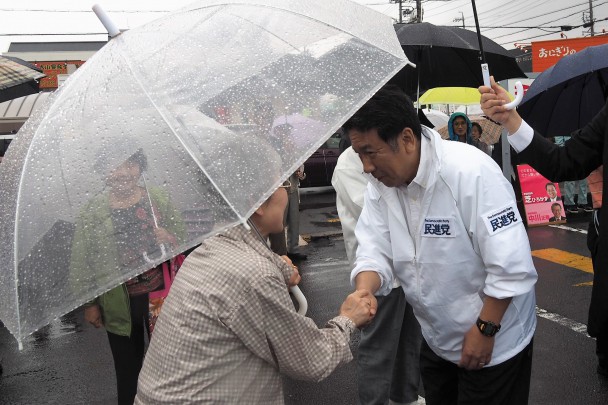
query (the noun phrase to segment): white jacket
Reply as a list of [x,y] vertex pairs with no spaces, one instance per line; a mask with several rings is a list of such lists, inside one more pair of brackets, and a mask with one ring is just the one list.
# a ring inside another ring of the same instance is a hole
[[491,366],[502,363],[520,352],[532,339],[536,324],[534,287],[537,277],[524,224],[518,212],[512,187],[503,176],[498,166],[486,155],[472,146],[444,140],[433,130],[423,127],[421,167],[428,173],[421,198],[420,222],[411,226],[414,237],[410,235],[400,198],[406,201],[402,190],[385,186],[371,177],[365,196],[364,207],[356,228],[358,245],[356,265],[351,274],[351,282],[360,271],[376,271],[381,277],[380,293],[386,296],[391,290],[393,274],[397,277],[421,325],[423,336],[434,352],[444,359],[459,363],[464,335],[475,323],[486,295],[500,299],[514,297],[501,322],[502,328],[496,335]]

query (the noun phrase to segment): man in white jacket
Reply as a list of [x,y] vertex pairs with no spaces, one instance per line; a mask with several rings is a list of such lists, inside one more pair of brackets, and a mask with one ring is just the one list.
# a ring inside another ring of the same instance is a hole
[[469,145],[445,141],[435,131],[421,126],[411,100],[396,88],[385,87],[374,96],[343,126],[371,179],[366,190],[364,206],[356,228],[358,246],[356,263],[350,278],[357,289],[386,295],[391,291],[393,279],[397,278],[420,323],[424,340],[421,350],[420,366],[427,404],[489,403],[527,404],[531,370],[533,338],[536,325],[534,287],[537,279],[526,231],[516,205],[513,189],[503,176],[498,166],[484,153]]
[[[413,313],[412,307],[407,303],[399,282],[395,280],[389,295],[377,297],[378,310],[372,322],[362,330],[357,355],[357,372],[359,405],[385,404],[398,405],[409,405],[417,403],[420,382],[419,357],[422,338],[420,326]],[[369,179],[363,172],[362,162],[352,148],[348,147],[340,156],[332,176],[332,184],[336,192],[336,205],[342,226],[344,242],[351,269],[354,268],[357,246],[355,228],[363,207],[365,192]]]

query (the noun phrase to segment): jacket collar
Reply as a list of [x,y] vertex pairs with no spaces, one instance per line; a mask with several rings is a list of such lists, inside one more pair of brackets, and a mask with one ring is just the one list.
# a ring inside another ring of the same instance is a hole
[[220,236],[236,241],[240,241],[245,243],[258,253],[262,257],[266,258],[278,267],[284,278],[286,283],[288,282],[293,272],[293,268],[286,263],[280,256],[271,251],[271,250],[257,235],[254,230],[247,230],[244,225],[240,224],[224,231],[220,233]]

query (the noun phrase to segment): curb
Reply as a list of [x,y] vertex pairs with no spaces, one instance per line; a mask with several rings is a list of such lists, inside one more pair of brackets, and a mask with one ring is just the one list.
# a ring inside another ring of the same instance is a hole
[[307,242],[311,242],[309,241],[322,238],[339,237],[342,237],[343,235],[342,231],[326,231],[324,232],[320,232],[307,234],[303,234],[299,235]]

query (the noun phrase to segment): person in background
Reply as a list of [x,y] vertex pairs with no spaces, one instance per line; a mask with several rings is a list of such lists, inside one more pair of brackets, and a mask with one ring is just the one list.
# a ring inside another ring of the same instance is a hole
[[[586,180],[579,180],[575,181],[569,181],[563,182],[563,189],[564,208],[568,214],[577,214],[583,212],[593,212],[593,207],[588,202],[587,197],[588,189]],[[554,139],[557,146],[563,146],[570,136],[555,136]],[[575,202],[575,195],[579,196]]]
[[[185,236],[185,227],[179,214],[172,205],[166,192],[158,188],[139,186],[142,174],[147,169],[147,159],[141,148],[114,169],[109,162],[114,148],[124,146],[124,141],[121,146],[111,145],[101,153],[96,165],[96,171],[105,176],[108,192],[93,199],[84,207],[77,220],[72,249],[70,271],[77,285],[94,285],[97,281],[94,275],[97,270],[101,276],[117,271],[128,271],[146,265],[146,255],[158,250],[161,244],[176,247]],[[105,327],[114,362],[119,404],[132,404],[136,394],[138,376],[143,363],[145,344],[149,337],[149,293],[164,289],[162,265],[158,265],[96,298],[84,306],[84,319],[97,328]]]
[[369,176],[364,205],[355,230],[358,244],[356,263],[350,277],[355,289],[385,296],[392,291],[393,280],[397,278],[420,324],[424,339],[420,355],[420,367],[427,405],[494,403],[520,405],[527,404],[530,384],[534,332],[536,327],[535,294],[537,275],[532,259],[527,233],[516,204],[513,189],[491,158],[477,149],[455,142],[444,141],[436,131],[421,126],[411,100],[400,90],[388,86],[381,89],[343,125]]
[[350,343],[355,331],[370,322],[376,310],[371,293],[360,291],[350,294],[340,308],[339,315],[330,320],[324,328],[317,327],[313,320],[297,313],[290,298],[288,287],[298,284],[300,276],[290,262],[270,251],[264,242],[267,236],[282,229],[289,185],[284,183],[250,216],[251,231],[240,225],[208,239],[187,258],[176,277],[170,293],[163,306],[142,368],[135,404],[229,403],[234,404],[282,404],[284,400],[281,375],[302,380],[319,381],[329,376],[336,368],[352,359]]
[[492,147],[489,145],[481,141],[481,135],[483,134],[483,130],[481,126],[478,122],[473,121],[471,124],[471,129],[472,145],[476,147],[482,151],[490,156],[492,155]]
[[473,140],[471,132],[472,125],[469,119],[466,114],[459,112],[454,112],[450,117],[448,122],[448,126],[449,140],[463,142],[471,145],[473,144]]
[[[275,253],[282,255],[287,255],[292,261],[297,262],[307,259],[307,255],[300,251],[299,242],[299,223],[300,219],[299,210],[299,182],[305,178],[304,165],[301,165],[288,179],[291,185],[288,191],[288,202],[285,213],[285,227],[287,231],[287,235],[285,235],[285,229],[281,232],[277,234],[270,234],[271,247]],[[291,124],[281,124],[274,127],[274,133],[277,138],[284,139],[290,139],[289,133],[294,129]]]
[[[508,140],[521,159],[529,164],[545,177],[556,181],[580,180],[591,175],[592,196],[599,194],[593,192],[602,189],[602,196],[608,185],[607,173],[599,168],[608,162],[606,139],[608,139],[608,102],[588,124],[570,134],[571,138],[560,147],[551,142],[524,122],[515,109],[509,111],[503,107],[509,100],[506,91],[491,78],[491,87],[481,86],[479,90],[481,94],[481,107],[485,114],[502,125],[509,133]],[[608,234],[608,215],[601,215],[601,202],[594,200],[594,204],[597,208],[589,225],[588,242],[594,270],[592,290],[587,329],[589,335],[596,338],[597,373],[608,378],[608,249],[606,249]]]
[[[389,400],[396,404],[413,404],[417,402],[420,379],[419,360],[422,337],[419,324],[413,313],[412,306],[408,304],[399,283],[395,281],[393,288],[387,296],[376,297],[378,309],[373,322],[361,331],[361,338],[358,349],[357,370],[359,401],[360,405],[387,404]],[[357,246],[355,228],[364,203],[364,195],[369,179],[364,175],[362,162],[352,148],[348,147],[339,157],[332,178],[332,184],[336,192],[336,205],[343,232],[344,242],[351,269],[354,268]]]

